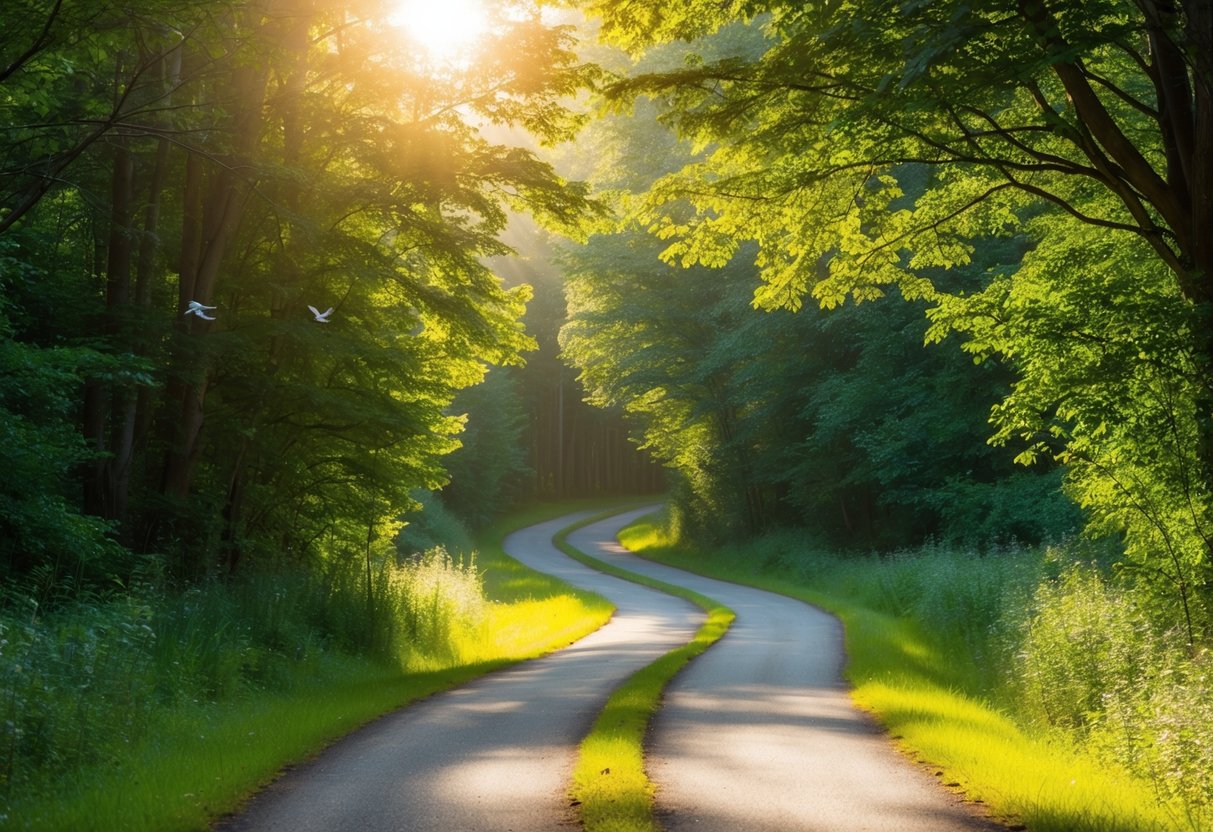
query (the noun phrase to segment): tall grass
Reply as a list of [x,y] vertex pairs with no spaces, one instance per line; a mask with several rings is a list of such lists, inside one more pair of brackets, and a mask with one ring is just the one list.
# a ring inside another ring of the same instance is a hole
[[453,661],[466,637],[482,623],[488,606],[473,562],[456,560],[440,548],[401,564],[385,559],[373,573],[370,589],[355,567],[333,565],[320,572],[282,571],[251,576],[233,585],[209,584],[167,598],[146,587],[105,599],[82,600],[42,615],[31,600],[10,591],[0,621],[0,794],[6,804],[19,795],[27,796],[66,771],[114,759],[146,738],[156,714],[178,706],[228,700],[250,691],[289,691],[312,675],[325,652],[370,656],[405,671]]
[[1119,762],[1153,785],[1160,797],[1180,800],[1191,813],[1213,808],[1213,655],[1208,644],[1190,646],[1182,630],[1162,624],[1141,597],[1097,570],[1081,564],[1069,564],[1055,580],[1040,583],[1025,614],[1016,623],[1014,672],[1005,680],[1017,713],[1031,724],[1053,728]]
[[[170,596],[150,584],[42,610],[26,596],[10,589],[0,603],[0,829],[141,830],[201,829],[284,765],[381,713],[504,664],[560,647],[603,624],[612,610],[608,602],[531,571],[504,555],[499,546],[509,524],[483,534],[478,558],[453,556],[440,547],[403,559],[386,550],[373,553],[369,584],[365,560],[335,560],[310,570],[285,568],[245,575],[238,582],[205,584]],[[559,516],[567,506],[547,506],[526,519]]]
[[676,673],[725,635],[735,618],[735,612],[700,593],[622,568],[574,548],[567,540],[572,531],[624,510],[621,505],[563,528],[552,540],[563,553],[599,571],[688,600],[704,611],[707,616],[690,641],[671,650],[633,674],[614,690],[579,747],[569,793],[585,832],[650,832],[661,829],[654,815],[655,785],[649,780],[644,765],[643,745],[652,718],[660,705],[663,692]]
[[1193,649],[1152,615],[1150,605],[1080,545],[1037,549],[997,547],[982,551],[934,546],[882,556],[843,557],[798,534],[774,535],[742,546],[705,553],[678,546],[653,522],[625,531],[623,542],[644,556],[799,597],[837,612],[847,628],[848,673],[857,703],[875,713],[902,745],[948,783],[1034,831],[1213,830],[1213,707],[1209,645]]

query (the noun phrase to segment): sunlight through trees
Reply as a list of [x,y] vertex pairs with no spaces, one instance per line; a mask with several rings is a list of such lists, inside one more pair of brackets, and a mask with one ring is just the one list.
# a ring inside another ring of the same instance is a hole
[[[129,623],[131,655],[146,656],[141,627],[164,626],[147,598],[228,598],[274,574],[311,586],[358,579],[369,612],[376,580],[411,554],[533,499],[668,489],[674,532],[699,543],[801,533],[847,552],[888,552],[939,540],[967,547],[1054,543],[1092,572],[1056,573],[1032,593],[1036,679],[1059,679],[1065,612],[1124,603],[1108,631],[1136,621],[1167,656],[1138,699],[1118,700],[1125,680],[1083,686],[1089,713],[1058,718],[1061,730],[1083,732],[1109,714],[1191,699],[1162,678],[1207,679],[1213,609],[1213,5],[1202,0],[1071,0],[764,2],[577,0],[558,6],[509,0],[8,0],[0,10],[0,500],[0,636],[19,625],[32,644],[91,614]],[[1189,754],[1175,770],[1202,770]]]

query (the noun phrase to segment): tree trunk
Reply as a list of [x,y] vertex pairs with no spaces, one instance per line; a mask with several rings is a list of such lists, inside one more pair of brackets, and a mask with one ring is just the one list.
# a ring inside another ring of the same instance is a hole
[[[128,516],[130,488],[136,459],[143,459],[152,423],[155,400],[153,388],[141,384],[135,391],[125,391],[120,411],[114,415],[116,423],[121,425],[115,445],[110,486],[115,517],[124,521]],[[132,306],[140,317],[151,307],[153,283],[158,271],[158,254],[161,249],[160,232],[160,216],[165,194],[170,158],[171,143],[162,137],[155,142],[156,151],[152,160],[143,212],[143,220],[136,261]],[[182,49],[178,46],[157,59],[158,80],[153,89],[155,95],[161,96],[165,107],[172,104],[172,91],[180,81]],[[133,333],[133,353],[144,357],[149,354],[150,345],[148,336],[141,329]]]
[[[245,177],[251,155],[260,136],[262,110],[268,69],[244,66],[233,70],[233,105],[236,109],[231,124],[234,137],[233,151],[223,169],[212,170],[200,204],[193,197],[201,188],[201,160],[192,153],[187,165],[186,210],[183,225],[181,267],[178,298],[179,334],[188,338],[205,337],[213,323],[193,316],[186,319],[185,312],[191,299],[211,306],[224,257],[237,229],[248,193]],[[162,494],[183,502],[188,497],[201,450],[205,400],[212,373],[208,358],[187,360],[177,373],[182,383],[170,385],[166,413],[176,413],[176,429],[166,457],[161,484]],[[222,318],[222,308],[214,316]]]
[[[297,175],[285,177],[275,195],[275,202],[282,206],[287,223],[306,213],[303,190],[305,127],[302,102],[308,75],[309,30],[313,19],[310,8],[296,4],[278,18],[281,31],[275,32],[273,38],[291,62],[275,95],[276,110],[282,115],[283,168]],[[240,546],[246,530],[242,529],[244,496],[252,474],[247,467],[251,442],[246,436],[232,462],[223,512],[222,555],[228,574],[235,574],[242,557]],[[291,233],[278,253],[278,263],[275,269],[278,280],[287,287],[301,288],[304,278],[293,250],[302,234]],[[266,377],[273,378],[283,358],[284,340],[276,335],[268,341],[265,355]],[[275,293],[270,302],[270,315],[275,318],[289,316],[292,306],[299,303],[298,296],[288,291]],[[265,418],[265,398],[260,396],[244,424],[248,430],[255,431]]]
[[[105,303],[99,330],[108,341],[113,342],[124,336],[124,322],[129,308],[132,253],[130,220],[134,175],[134,162],[126,144],[120,144],[115,149],[111,173],[111,197],[106,252],[106,284]],[[84,508],[87,513],[112,518],[115,508],[110,482],[113,460],[111,453],[114,438],[106,435],[111,425],[111,404],[121,397],[108,383],[98,379],[89,379],[86,383],[83,414],[83,429],[85,440],[97,456],[90,464],[84,485]]]

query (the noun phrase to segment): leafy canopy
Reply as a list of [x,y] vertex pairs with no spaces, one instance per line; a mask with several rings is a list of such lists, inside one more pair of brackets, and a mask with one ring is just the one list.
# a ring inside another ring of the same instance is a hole
[[[1207,3],[1106,0],[999,0],[989,3],[858,0],[729,3],[673,2],[642,12],[628,0],[592,0],[582,5],[601,18],[604,36],[638,55],[655,44],[712,35],[742,16],[767,39],[761,52],[687,59],[681,66],[620,77],[606,93],[619,107],[646,96],[661,102],[667,119],[704,155],[654,183],[640,217],[666,244],[662,258],[686,266],[722,267],[753,241],[762,282],[753,299],[759,307],[798,309],[807,295],[825,307],[879,298],[895,285],[902,296],[934,305],[932,340],[958,330],[977,360],[996,354],[1011,361],[1021,377],[995,414],[995,442],[1022,436],[1034,445],[1021,459],[1048,452],[1069,465],[1069,485],[1093,517],[1093,529],[1125,532],[1131,561],[1168,593],[1191,636],[1195,608],[1208,605],[1191,591],[1210,579],[1209,497],[1213,490],[1213,345],[1207,316],[1213,309],[1213,169],[1213,54],[1208,39],[1213,13]],[[980,261],[976,248],[997,237],[1015,240],[1021,253],[966,280],[942,279]]]

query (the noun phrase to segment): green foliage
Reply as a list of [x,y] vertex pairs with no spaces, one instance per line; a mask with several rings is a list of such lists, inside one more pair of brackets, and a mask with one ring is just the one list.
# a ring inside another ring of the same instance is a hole
[[399,566],[392,557],[374,563],[370,577],[357,562],[331,562],[321,570],[254,573],[231,585],[207,584],[174,596],[155,593],[149,587],[108,599],[79,600],[43,614],[33,599],[17,593],[6,595],[0,617],[0,791],[5,803],[68,772],[118,759],[145,739],[167,709],[202,702],[229,702],[244,691],[290,691],[335,654],[370,656],[396,669],[453,660],[465,633],[477,629],[487,612],[481,579],[473,559],[458,559],[436,547]]
[[727,333],[732,303],[725,280],[714,280],[700,291],[707,277],[703,273],[684,276],[654,265],[643,237],[627,234],[594,238],[586,248],[570,253],[568,275],[570,321],[560,333],[564,354],[581,372],[580,379],[592,403],[602,406],[620,406],[638,418],[643,445],[654,457],[678,471],[687,487],[691,513],[700,524],[716,523],[715,532],[747,525],[745,491],[753,486],[753,473],[739,469],[739,443],[726,447],[739,407],[725,389],[727,357],[716,346],[719,333]]
[[1062,240],[1055,222],[1029,224],[1050,241],[1025,255],[1019,269],[996,277],[984,294],[943,298],[931,312],[934,334],[954,328],[970,337],[964,346],[979,357],[991,354],[1011,355],[1020,375],[1011,393],[994,412],[995,443],[1027,442],[1021,462],[1054,456],[1066,463],[1066,489],[1086,511],[1091,533],[1124,535],[1127,565],[1188,632],[1208,616],[1207,603],[1195,589],[1208,581],[1206,527],[1207,488],[1192,450],[1198,445],[1196,363],[1190,331],[1192,311],[1143,246],[1071,222]]
[[[637,23],[632,2],[601,0],[582,4],[601,18],[604,36],[635,53],[679,39],[702,38],[699,53],[679,66],[643,67],[606,92],[619,105],[648,96],[699,154],[652,184],[634,212],[665,245],[662,258],[687,268],[722,267],[743,256],[761,275],[754,302],[765,309],[800,309],[807,295],[826,309],[896,293],[930,307],[932,341],[957,332],[976,361],[998,360],[1012,375],[995,412],[996,442],[1028,443],[1018,460],[1054,459],[1066,465],[1067,490],[1086,511],[1092,535],[1123,534],[1129,563],[1195,643],[1209,627],[1212,387],[1207,317],[1213,261],[1203,240],[1213,207],[1195,161],[1213,153],[1213,134],[1196,114],[1207,111],[1213,54],[1196,33],[1207,29],[1207,10],[1183,4],[1108,2],[910,2],[774,3],[709,6],[692,0],[666,4]],[[712,54],[713,43],[741,15],[768,38],[760,53]],[[965,501],[981,504],[980,487]]]
[[1213,771],[1207,740],[1213,728],[1213,715],[1206,696],[1210,670],[1208,649],[1190,650],[1184,632],[1153,604],[1149,591],[1117,576],[1108,565],[1116,552],[1081,541],[1046,548],[998,547],[981,552],[954,546],[932,545],[881,556],[844,556],[801,533],[782,532],[713,550],[683,545],[662,528],[639,523],[620,536],[629,548],[675,566],[790,594],[837,611],[846,623],[850,678],[859,702],[870,709],[917,755],[946,770],[971,795],[1034,829],[1152,829],[1200,830],[1207,827]]
[[[368,616],[365,571],[333,563],[337,571],[251,570],[224,586],[212,582],[174,598],[136,593],[102,603],[60,604],[52,614],[33,617],[34,608],[13,594],[1,620],[6,632],[36,631],[37,652],[23,657],[51,668],[36,689],[26,685],[29,665],[14,661],[0,632],[0,671],[5,685],[0,720],[9,718],[14,700],[17,714],[48,708],[59,762],[79,751],[98,764],[61,767],[12,756],[11,733],[0,736],[20,789],[10,780],[0,792],[0,826],[53,832],[82,828],[122,832],[205,827],[238,808],[248,794],[273,779],[282,767],[307,757],[367,721],[502,666],[558,648],[603,625],[612,609],[604,600],[525,567],[500,551],[501,539],[512,530],[569,513],[578,505],[539,505],[524,517],[510,517],[482,536],[476,564],[454,562],[439,551],[419,555],[407,569],[383,568],[397,562],[395,554],[380,547],[373,577],[375,616]],[[57,661],[53,641],[64,627],[89,639],[85,658],[104,652],[107,665],[93,669],[103,679],[134,680],[137,692],[154,684],[153,705],[131,716],[72,675],[74,669]],[[385,632],[398,638],[386,661],[367,657],[380,647],[370,636]],[[110,733],[112,725],[127,730],[127,718],[144,720],[137,741]],[[401,641],[415,630],[450,640],[438,645]],[[338,640],[359,640],[357,656],[342,651]],[[138,623],[147,621],[149,602],[154,645]],[[457,617],[444,622],[430,617],[435,608]],[[477,595],[480,579],[494,603],[486,604]],[[148,650],[159,669],[144,677]],[[56,688],[56,702],[45,701],[44,686]],[[141,668],[138,676],[123,676],[128,666]]]
[[[594,168],[596,183],[615,196],[621,219],[564,256],[570,317],[560,337],[566,358],[579,369],[591,403],[625,409],[646,449],[678,474],[674,493],[683,529],[717,539],[805,521],[852,545],[892,548],[931,536],[952,540],[1043,539],[1065,536],[1081,520],[1058,492],[1059,476],[1051,460],[1017,473],[1005,452],[987,446],[990,410],[1007,395],[1016,377],[1013,361],[988,358],[978,367],[955,348],[920,349],[924,339],[940,340],[942,329],[923,320],[923,288],[903,280],[887,291],[911,305],[888,302],[823,312],[755,311],[754,290],[772,254],[764,241],[712,223],[732,221],[726,209],[748,204],[744,216],[770,231],[790,216],[769,194],[718,196],[719,172],[710,169],[714,153],[704,136],[733,138],[722,110],[721,123],[700,135],[687,127],[682,97],[703,95],[688,79],[688,88],[664,88],[674,100],[637,98],[628,117],[613,116],[591,126],[587,140],[614,166]],[[664,46],[646,54],[636,69],[642,79],[711,77],[710,60],[724,65],[760,61],[773,44],[752,27],[732,26],[691,45]],[[1022,259],[1025,241],[984,235],[974,226],[964,256],[946,264],[926,259],[916,267],[939,285],[960,292],[989,283],[992,273]],[[933,177],[926,164],[901,164],[887,178],[888,204],[900,210],[924,198]],[[676,259],[653,236],[688,246]],[[804,265],[825,274],[828,264],[820,254]],[[682,125],[682,142],[659,119]],[[685,191],[667,188],[669,180],[684,176]]]
[[1071,564],[1056,581],[1042,583],[1018,619],[1019,650],[1007,684],[1016,689],[1018,710],[1023,717],[1064,731],[1151,781],[1160,793],[1200,808],[1213,804],[1213,755],[1204,740],[1213,730],[1213,711],[1204,695],[1211,674],[1208,650],[1189,651],[1183,629],[1165,626],[1138,594],[1126,590],[1086,564]]
[[[413,491],[438,489],[450,479],[442,458],[458,447],[463,423],[451,406],[457,393],[482,381],[489,365],[515,364],[532,343],[520,324],[530,289],[504,286],[485,263],[510,250],[499,238],[512,211],[571,234],[594,209],[581,186],[564,180],[532,151],[491,139],[517,126],[549,144],[569,137],[583,118],[565,104],[596,75],[577,60],[568,28],[506,13],[504,4],[488,3],[489,30],[466,66],[435,67],[388,17],[395,9],[385,0],[312,4],[287,17],[258,2],[81,3],[23,2],[0,10],[0,168],[6,175],[0,193],[0,398],[7,464],[28,477],[0,491],[5,537],[0,563],[6,577],[69,576],[79,586],[127,580],[151,558],[172,581],[188,584],[283,561],[300,566],[336,557],[356,560],[414,506]],[[501,465],[484,467],[484,486],[496,488],[519,467],[504,449],[517,438],[508,419],[501,440]],[[215,307],[213,322],[185,314],[191,300]],[[325,324],[314,320],[308,306],[334,310]]]
[[[109,538],[110,523],[81,514],[71,485],[76,468],[95,457],[83,442],[74,423],[74,398],[86,374],[101,371],[120,376],[128,372],[123,363],[88,348],[42,347],[9,339],[12,329],[5,317],[5,303],[0,299],[0,468],[7,473],[0,485],[0,563],[9,575],[36,573],[35,578],[44,593],[60,583],[94,583],[125,567],[123,550]],[[0,294],[7,288],[18,264],[0,256]]]
[[597,236],[566,256],[570,321],[562,332],[563,347],[595,404],[624,407],[649,451],[680,474],[675,497],[685,528],[715,539],[770,526],[809,522],[847,544],[891,548],[929,536],[973,542],[1014,538],[1033,541],[1066,535],[1080,520],[1059,491],[1059,475],[1047,462],[1019,472],[1004,453],[987,445],[989,409],[1007,392],[1012,374],[995,360],[975,367],[962,352],[944,347],[921,348],[929,329],[919,305],[884,302],[823,312],[755,311],[751,304],[755,273],[738,260],[719,270],[673,268],[657,262],[654,242],[627,226],[613,235]]
[[1058,492],[1060,478],[1046,463],[1024,473],[986,442],[989,410],[1006,389],[1008,373],[991,361],[976,369],[958,351],[920,348],[927,326],[916,308],[885,303],[831,312],[757,312],[748,306],[753,281],[743,268],[708,274],[699,269],[673,270],[654,264],[636,238],[623,233],[613,240],[596,238],[572,257],[569,289],[572,317],[562,336],[566,354],[578,367],[595,403],[623,405],[634,417],[648,449],[680,473],[686,522],[715,537],[808,518],[840,540],[888,548],[928,536],[975,541],[1015,538],[1032,541],[1062,536],[1078,525],[1078,517]]
[[1023,701],[1045,722],[1070,729],[1087,729],[1105,709],[1105,696],[1120,688],[1136,688],[1144,683],[1147,666],[1142,660],[1165,645],[1153,632],[1154,626],[1126,595],[1114,591],[1097,572],[1075,566],[1066,569],[1055,583],[1042,584],[1037,590],[1030,609],[1034,610],[1023,633]]
[[[1213,713],[1195,692],[1208,676],[1208,656],[1203,650],[1194,655],[1186,646],[1186,634],[1151,611],[1147,595],[1109,579],[1100,567],[1072,560],[1074,554],[1054,549],[1047,560],[1031,552],[1011,551],[975,558],[968,552],[925,550],[880,563],[839,564],[810,578],[815,585],[873,587],[880,593],[866,602],[872,607],[916,622],[943,644],[954,638],[964,647],[953,652],[973,681],[971,689],[1009,709],[1022,724],[1064,733],[1073,744],[1090,748],[1150,783],[1164,799],[1175,798],[1201,812],[1213,799],[1208,787],[1213,772],[1213,758],[1198,738],[1213,730]],[[1057,559],[1072,561],[1059,570]]]
[[459,551],[471,551],[472,542],[468,527],[448,508],[442,495],[415,490],[412,495],[417,504],[417,509],[404,516],[404,522],[395,539],[395,547],[400,556],[411,557],[438,546],[443,546]]
[[460,438],[460,448],[448,456],[444,464],[452,481],[442,491],[442,502],[472,528],[483,528],[509,508],[520,493],[526,493],[525,484],[533,473],[528,464],[522,439],[526,421],[518,380],[506,368],[490,372],[484,382],[461,393],[452,406],[456,412],[465,412],[467,421]]

